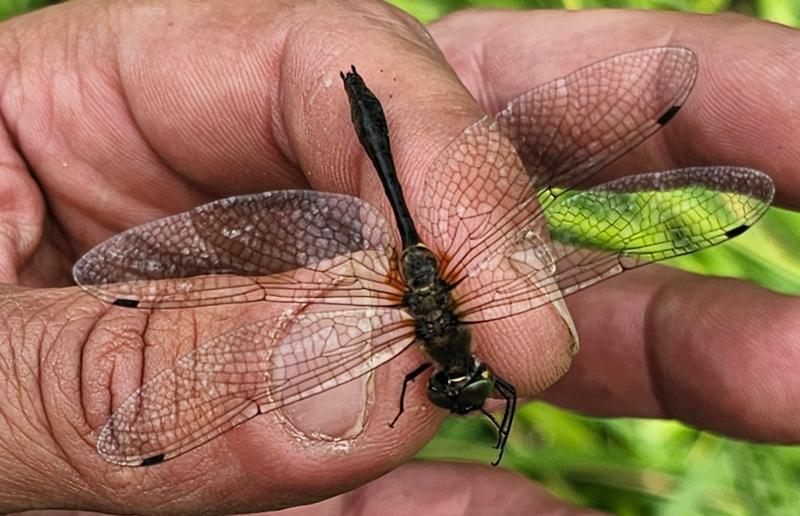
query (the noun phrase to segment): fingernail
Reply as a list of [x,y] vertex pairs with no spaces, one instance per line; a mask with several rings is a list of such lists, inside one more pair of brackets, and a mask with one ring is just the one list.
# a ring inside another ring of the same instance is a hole
[[308,439],[328,441],[332,440],[351,439],[359,435],[364,429],[366,410],[372,373],[321,393],[313,395],[305,400],[285,406],[282,410],[282,414],[292,429]]
[[572,340],[569,350],[570,356],[575,356],[578,352],[580,347],[578,334],[573,320],[566,306],[565,299],[561,298],[552,302],[551,305],[559,315],[570,333]]
[[[278,412],[292,431],[307,439],[329,441],[355,438],[364,430],[367,403],[369,399],[372,374],[366,374],[352,380],[349,367],[358,366],[359,354],[352,347],[353,333],[363,321],[358,312],[302,312],[308,307],[302,306],[284,312],[276,327],[284,336],[273,350],[270,359],[275,367],[272,371],[272,383],[283,400],[290,401],[292,397],[304,399],[283,406]],[[366,339],[363,346],[369,346],[371,341]]]

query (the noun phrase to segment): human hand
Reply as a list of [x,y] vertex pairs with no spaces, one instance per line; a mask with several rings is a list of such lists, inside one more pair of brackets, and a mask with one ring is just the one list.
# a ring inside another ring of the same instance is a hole
[[[296,7],[239,3],[235,8],[212,3],[208,11],[191,10],[192,3],[131,5],[76,2],[10,22],[6,37],[25,42],[5,62],[22,64],[7,79],[7,152],[14,142],[26,160],[6,165],[14,175],[3,185],[8,199],[0,269],[8,283],[30,286],[66,285],[70,262],[93,244],[126,227],[233,193],[297,187],[354,193],[379,206],[385,205],[373,174],[354,139],[340,138],[352,134],[340,85],[323,80],[355,62],[361,71],[384,69],[369,84],[376,91],[398,92],[384,100],[392,127],[395,155],[403,178],[424,172],[439,150],[482,112],[459,86],[417,26],[394,11],[377,5]],[[110,408],[142,381],[206,339],[236,326],[239,314],[227,309],[146,314],[110,308],[71,289],[23,290],[10,287],[0,309],[7,324],[7,355],[16,367],[6,369],[5,428],[0,428],[7,463],[0,485],[15,498],[0,499],[2,510],[56,506],[120,512],[243,511],[308,502],[357,486],[406,459],[429,438],[442,414],[428,409],[419,389],[409,395],[407,413],[394,431],[384,426],[394,414],[402,375],[419,363],[419,356],[400,357],[378,373],[373,401],[360,386],[336,406],[313,402],[286,416],[295,427],[345,431],[348,454],[338,451],[342,445],[299,434],[272,416],[258,418],[193,453],[155,468],[123,469],[106,464],[94,453],[92,432],[104,422]],[[705,48],[699,39],[659,39],[651,31],[636,40],[597,38],[567,53],[577,61],[558,60],[550,75],[532,75],[516,84],[496,84],[495,66],[459,69],[479,47],[535,64],[555,51],[529,42],[555,27],[585,29],[578,16],[549,21],[539,13],[508,18],[466,13],[432,27],[432,33],[469,87],[497,95],[478,94],[488,109],[542,81],[615,53],[660,44],[679,44],[693,48],[703,59]],[[647,393],[626,390],[647,375],[645,366],[621,378],[618,363],[607,356],[644,356],[645,337],[672,323],[656,300],[680,292],[689,275],[660,270],[592,289],[575,301],[580,328],[596,296],[635,289],[619,322],[603,333],[611,341],[600,348],[582,331],[584,347],[599,369],[572,372],[550,395],[574,406],[586,391],[572,392],[570,387],[613,373],[605,406],[584,407],[595,411],[648,413]],[[628,160],[628,171],[674,166],[672,150],[697,141],[702,134],[727,135],[721,146],[706,141],[684,165],[701,161],[750,165],[771,172],[787,196],[789,175],[779,175],[798,151],[791,147],[791,118],[780,136],[752,132],[723,118],[736,108],[752,121],[789,111],[739,102],[732,106],[715,95],[697,100],[703,75],[694,93],[669,130]],[[569,334],[556,314],[539,312],[516,320],[480,344],[482,353],[525,394],[532,394],[556,379],[569,363]],[[527,507],[553,506],[549,497],[503,472],[483,471],[484,484],[469,481],[477,467],[452,466],[446,469],[477,498],[522,499]],[[443,477],[441,465],[413,465],[327,505],[334,512],[378,490],[431,489]],[[90,38],[73,40],[70,54],[89,60],[48,59],[37,49],[61,48],[71,23],[94,28]],[[737,284],[736,289],[775,303],[790,307],[787,299]],[[783,148],[751,162],[754,141]],[[540,22],[550,28],[509,37],[511,27],[529,28]],[[464,494],[451,488],[441,493],[454,507]],[[672,32],[686,19],[679,17],[656,26]],[[502,38],[474,39],[477,26]],[[732,141],[744,145],[741,156],[727,156]],[[510,340],[515,335],[537,335],[537,342]],[[729,86],[742,78],[730,75],[716,78]],[[786,354],[768,354],[764,343],[764,359],[786,360]],[[714,292],[715,280],[703,280],[703,291]],[[789,52],[778,61],[791,71]],[[499,352],[499,345],[515,347],[510,355]],[[29,36],[45,25],[47,36]],[[768,32],[781,30],[748,20]],[[543,63],[530,71],[546,73]]]

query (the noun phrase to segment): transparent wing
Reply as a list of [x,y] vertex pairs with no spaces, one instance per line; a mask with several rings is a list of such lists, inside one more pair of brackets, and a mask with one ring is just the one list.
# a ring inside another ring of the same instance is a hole
[[[96,297],[122,306],[172,308],[258,301],[271,297],[285,300],[306,301],[327,292],[332,302],[359,305],[394,304],[400,295],[401,284],[396,268],[396,250],[387,221],[378,210],[362,200],[345,195],[299,190],[292,190],[238,196],[219,200],[176,215],[160,219],[132,228],[109,239],[88,252],[73,267],[75,282]],[[300,268],[302,273],[290,272]]]
[[113,463],[132,466],[155,464],[175,457],[200,445],[255,416],[312,396],[357,378],[395,357],[410,345],[414,338],[413,320],[402,310],[369,308],[326,312],[316,312],[255,323],[208,341],[179,360],[174,368],[161,372],[120,404],[100,431],[96,446],[101,456]]
[[[567,76],[542,85],[515,99],[494,118],[484,118],[469,128],[446,148],[429,171],[418,214],[423,226],[431,228],[433,247],[444,258],[443,273],[446,279],[456,282],[486,267],[493,254],[504,254],[511,241],[510,229],[526,225],[532,226],[545,208],[562,192],[585,181],[653,133],[676,113],[691,89],[697,72],[697,62],[692,52],[684,48],[661,47],[624,54],[590,65]],[[515,148],[522,162],[508,155],[508,148]]]
[[421,230],[431,234],[425,241],[440,258],[442,274],[447,281],[455,283],[474,272],[477,266],[508,244],[509,233],[518,227],[533,222],[539,212],[535,191],[510,141],[499,132],[493,122],[484,119],[465,130],[459,139],[448,147],[447,153],[453,158],[439,162],[442,169],[432,168],[426,179],[426,188],[418,210]]
[[[694,85],[698,68],[696,56],[688,49],[677,47],[658,47],[622,54],[590,65],[561,78],[542,85],[515,99],[495,117],[501,132],[511,140],[537,189],[555,187],[563,189],[579,185],[636,146],[668,122],[682,106]],[[542,196],[545,203],[550,196]]]
[[755,170],[733,167],[699,167],[625,177],[582,192],[571,192],[548,206],[545,213],[552,241],[542,238],[540,229],[522,225],[514,233],[513,244],[506,247],[504,253],[493,257],[481,273],[485,279],[494,274],[494,278],[459,296],[459,314],[468,322],[492,320],[531,310],[637,266],[693,252],[722,243],[742,233],[764,214],[772,199],[775,187],[769,177]]

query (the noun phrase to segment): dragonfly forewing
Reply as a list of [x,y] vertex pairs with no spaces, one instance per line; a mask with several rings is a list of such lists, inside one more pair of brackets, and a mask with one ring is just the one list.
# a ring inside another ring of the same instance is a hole
[[[678,47],[657,47],[618,55],[582,68],[566,76],[539,86],[513,100],[495,116],[500,131],[512,141],[536,189],[555,187],[562,189],[585,185],[585,181],[642,142],[670,120],[684,103],[694,84],[698,69],[697,58],[691,50]],[[548,202],[546,197],[541,199],[544,204]]]
[[[92,294],[111,303],[138,308],[179,308],[262,301],[269,297],[305,302],[324,292],[334,291],[337,284],[349,286],[347,293],[352,299],[392,296],[396,300],[398,291],[387,278],[399,284],[396,269],[396,250],[390,226],[380,211],[356,197],[301,190],[291,190],[238,196],[212,202],[191,210],[132,228],[107,240],[82,257],[73,268],[74,281]],[[305,276],[314,275],[314,285],[304,285],[297,278],[296,269],[306,269]],[[288,283],[294,283],[293,291],[281,287]],[[334,277],[338,283],[322,281]],[[351,260],[361,260],[360,264],[346,263]],[[356,304],[371,304],[363,299]]]

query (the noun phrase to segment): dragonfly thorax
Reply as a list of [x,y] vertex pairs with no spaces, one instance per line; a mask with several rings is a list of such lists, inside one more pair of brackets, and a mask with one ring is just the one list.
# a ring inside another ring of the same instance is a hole
[[438,260],[429,249],[421,244],[409,247],[405,250],[401,259],[401,265],[406,286],[406,291],[403,298],[403,305],[414,319],[416,336],[423,350],[444,370],[456,369],[463,370],[471,359],[471,338],[469,332],[457,316],[455,310],[456,306],[452,296],[452,286],[439,276],[438,269]]
[[427,247],[422,244],[418,244],[409,247],[404,250],[401,259],[401,265],[403,277],[408,290],[424,292],[435,288],[437,282],[445,283],[439,278],[438,269],[438,259]]

